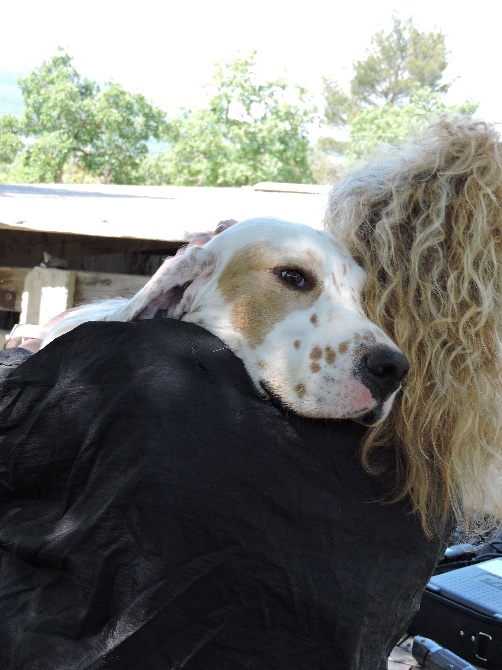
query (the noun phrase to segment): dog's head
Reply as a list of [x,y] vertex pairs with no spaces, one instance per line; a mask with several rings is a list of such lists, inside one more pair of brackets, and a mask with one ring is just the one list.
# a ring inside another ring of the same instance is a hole
[[239,223],[213,239],[203,247],[189,248],[176,264],[165,271],[161,268],[140,293],[125,305],[120,314],[108,317],[123,320],[167,316],[199,324],[220,338],[243,362],[256,388],[301,415],[316,418],[353,418],[368,424],[375,424],[387,415],[408,367],[406,358],[386,335],[364,315],[359,299],[366,275],[332,234],[299,224],[273,219],[255,219]]

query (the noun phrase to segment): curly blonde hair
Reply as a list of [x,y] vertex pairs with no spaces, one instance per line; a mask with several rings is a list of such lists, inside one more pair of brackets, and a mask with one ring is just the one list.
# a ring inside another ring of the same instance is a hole
[[489,478],[500,465],[502,425],[502,368],[501,351],[502,313],[502,149],[496,129],[488,124],[463,117],[434,123],[405,148],[384,153],[346,177],[332,188],[324,224],[342,238],[368,274],[364,302],[369,316],[399,345],[411,363],[401,396],[387,422],[369,431],[362,448],[363,465],[371,472],[374,449],[385,446],[393,450],[397,476],[390,500],[411,499],[413,512],[420,514],[424,530],[430,535],[439,530],[452,514],[467,531],[485,530],[490,519],[502,518],[502,493],[499,485],[488,485]]

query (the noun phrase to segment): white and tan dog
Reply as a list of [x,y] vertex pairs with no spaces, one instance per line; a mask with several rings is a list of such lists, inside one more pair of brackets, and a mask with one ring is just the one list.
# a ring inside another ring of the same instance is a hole
[[242,360],[252,381],[259,392],[275,398],[284,406],[304,416],[316,418],[353,418],[369,425],[378,422],[387,415],[408,367],[406,358],[386,335],[363,314],[360,297],[366,275],[331,233],[277,219],[251,219],[229,228],[202,247],[191,247],[182,255],[162,267],[132,299],[115,299],[75,309],[45,336],[42,346],[83,322],[96,320],[123,321],[163,317],[174,318],[199,324],[218,337]]

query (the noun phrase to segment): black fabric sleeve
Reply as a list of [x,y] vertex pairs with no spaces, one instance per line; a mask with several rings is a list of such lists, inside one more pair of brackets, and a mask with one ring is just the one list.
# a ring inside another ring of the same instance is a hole
[[428,540],[405,505],[383,505],[378,501],[391,482],[390,470],[371,478],[359,467],[358,448],[364,429],[351,422],[306,420],[280,408],[257,395],[240,361],[219,340],[197,326],[175,321],[151,321],[140,323],[97,323],[84,325],[57,340],[12,371],[0,390],[0,666],[8,670],[159,670],[172,667],[190,670],[386,670],[388,654],[406,627],[442,548],[442,539]]

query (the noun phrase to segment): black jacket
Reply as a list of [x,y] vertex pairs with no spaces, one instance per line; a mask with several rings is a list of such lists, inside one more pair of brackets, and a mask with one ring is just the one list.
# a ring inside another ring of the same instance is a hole
[[427,540],[417,519],[402,504],[384,505],[377,501],[392,483],[391,469],[377,478],[366,474],[359,465],[358,448],[364,429],[353,422],[308,420],[289,413],[256,395],[242,364],[218,339],[197,326],[176,321],[151,321],[139,323],[88,323],[59,339],[12,371],[0,389],[0,665],[4,670],[162,670],[184,668],[188,670],[384,670],[392,647],[403,633],[443,547],[443,539]]

